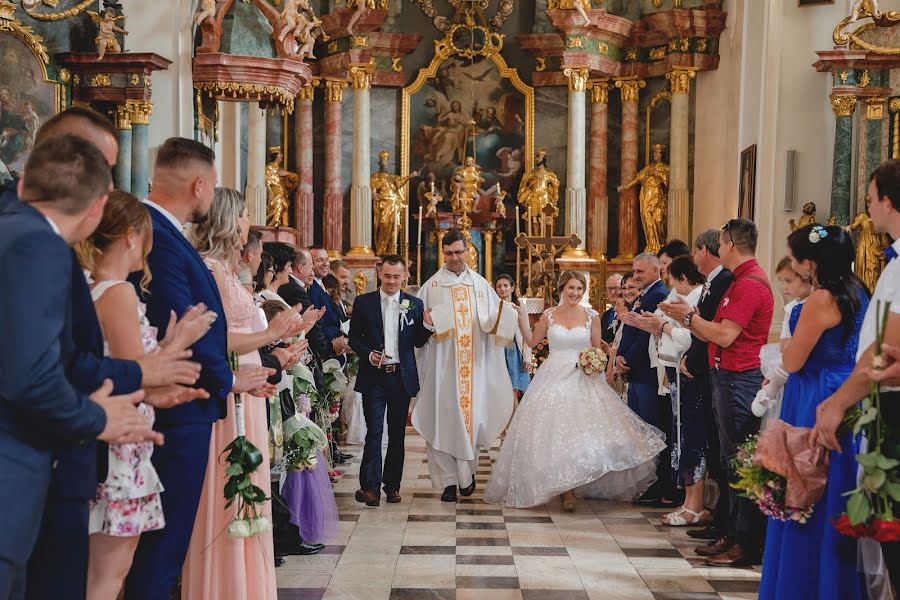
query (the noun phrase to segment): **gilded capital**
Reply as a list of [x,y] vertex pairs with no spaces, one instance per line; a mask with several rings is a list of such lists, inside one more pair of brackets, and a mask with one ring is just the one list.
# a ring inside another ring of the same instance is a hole
[[615,87],[621,89],[622,97],[623,102],[637,102],[639,97],[639,90],[647,85],[643,79],[620,79],[615,81]]
[[565,67],[563,73],[568,80],[568,87],[569,91],[584,92],[587,88],[587,84],[589,73],[588,67]]
[[354,90],[367,90],[371,88],[371,80],[373,69],[372,65],[354,65],[349,67],[349,72]]
[[151,102],[144,100],[128,100],[126,105],[130,112],[130,119],[132,124],[137,125],[149,125],[150,117],[152,113],[153,106]]
[[689,94],[690,90],[690,80],[696,78],[696,70],[692,69],[675,67],[672,71],[666,73],[665,77],[669,80],[672,94]]
[[301,87],[297,96],[297,100],[313,100],[314,91],[314,87],[311,85]]
[[591,98],[593,103],[608,104],[609,94],[608,94],[610,85],[608,81],[604,80],[591,82],[591,89],[592,93]]
[[857,99],[855,96],[832,94],[830,97],[834,114],[838,117],[848,117],[852,115],[856,107]]
[[130,130],[132,125],[131,120],[132,116],[130,107],[126,105],[118,105],[116,108],[114,118],[116,128],[120,130]]
[[866,120],[880,120],[883,118],[885,105],[887,98],[883,97],[871,97],[866,99]]
[[343,89],[347,86],[346,82],[334,80],[325,80],[325,97],[327,102],[335,102],[339,103],[342,102],[343,96]]

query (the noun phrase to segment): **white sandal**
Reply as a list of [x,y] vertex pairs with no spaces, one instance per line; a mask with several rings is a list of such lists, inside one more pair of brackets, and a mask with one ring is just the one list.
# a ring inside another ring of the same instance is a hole
[[[663,525],[675,527],[692,526],[701,526],[707,524],[710,519],[710,515],[708,511],[704,510],[697,512],[691,510],[682,505],[674,511],[663,516],[662,521]],[[683,516],[687,512],[691,517],[691,521],[686,520]]]

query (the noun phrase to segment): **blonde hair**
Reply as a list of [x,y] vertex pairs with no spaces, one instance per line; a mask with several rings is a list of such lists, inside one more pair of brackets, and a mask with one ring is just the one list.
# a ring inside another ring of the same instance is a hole
[[117,190],[110,193],[100,222],[93,234],[75,248],[82,267],[94,274],[97,264],[105,252],[113,243],[131,233],[144,234],[142,253],[142,266],[143,276],[139,284],[142,291],[146,292],[152,277],[146,260],[152,247],[152,223],[148,210],[134,195]]
[[206,219],[199,223],[194,224],[189,231],[188,238],[197,251],[203,256],[221,260],[231,265],[235,265],[239,258],[242,247],[241,240],[241,233],[238,222],[245,207],[243,196],[235,190],[228,188],[215,188],[213,203]]
[[587,291],[587,281],[582,272],[571,270],[566,270],[561,273],[558,279],[557,290],[560,294],[570,280],[575,279],[581,283],[585,291]]

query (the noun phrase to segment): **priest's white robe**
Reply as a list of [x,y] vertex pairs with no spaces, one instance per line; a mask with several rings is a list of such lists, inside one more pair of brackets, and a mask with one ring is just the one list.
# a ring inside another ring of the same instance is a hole
[[416,352],[420,386],[412,417],[412,424],[425,440],[432,486],[441,490],[450,485],[466,487],[473,481],[479,448],[490,446],[505,428],[511,418],[514,396],[505,361],[504,348],[512,342],[517,325],[517,314],[511,306],[501,301],[491,286],[483,277],[467,268],[458,275],[443,267],[419,289],[418,296],[432,313],[434,334],[427,344]]

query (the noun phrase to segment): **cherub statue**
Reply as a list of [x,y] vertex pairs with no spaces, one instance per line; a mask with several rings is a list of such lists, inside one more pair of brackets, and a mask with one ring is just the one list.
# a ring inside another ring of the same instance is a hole
[[376,0],[348,0],[346,6],[348,8],[356,7],[356,9],[347,25],[347,30],[348,34],[352,35],[356,24],[362,16],[363,12],[367,9],[374,10],[377,8],[386,9],[386,0],[381,0],[376,4]]
[[802,209],[802,215],[798,225],[793,218],[789,220],[789,226],[792,232],[808,225],[816,224],[816,214],[817,208],[814,202],[807,202]]
[[95,40],[98,50],[98,56],[97,61],[102,61],[106,53],[121,53],[122,49],[117,37],[116,33],[120,33],[124,35],[128,35],[128,31],[120,28],[114,23],[119,20],[125,20],[124,16],[116,16],[113,8],[108,8],[103,11],[103,16],[93,11],[87,11],[91,18],[99,27],[99,32]]
[[504,220],[507,216],[506,204],[505,206],[504,200],[508,193],[500,189],[498,185],[494,194],[495,210]]
[[562,9],[576,10],[584,20],[584,25],[587,26],[591,24],[587,11],[592,9],[590,0],[559,0],[559,8]]
[[[328,37],[321,28],[321,20],[314,16],[307,24],[300,33],[298,38],[295,34],[295,52],[301,59],[308,58],[315,58],[313,50],[316,40],[320,35],[324,41],[328,39]],[[318,28],[318,32],[314,31]]]
[[200,26],[206,19],[215,17],[216,11],[217,0],[200,0],[199,6],[195,15],[194,22],[194,26]]
[[878,0],[856,0],[853,5],[851,12],[849,23],[855,23],[858,19],[866,17],[871,17],[874,19],[880,15]]
[[54,7],[58,6],[58,0],[21,0],[22,7],[27,11],[33,9],[42,4],[50,7]]
[[286,0],[284,7],[280,14],[283,25],[278,37],[278,41],[282,42],[288,33],[293,32],[296,38],[300,33],[306,26],[310,19],[307,13],[313,14],[308,0]]

